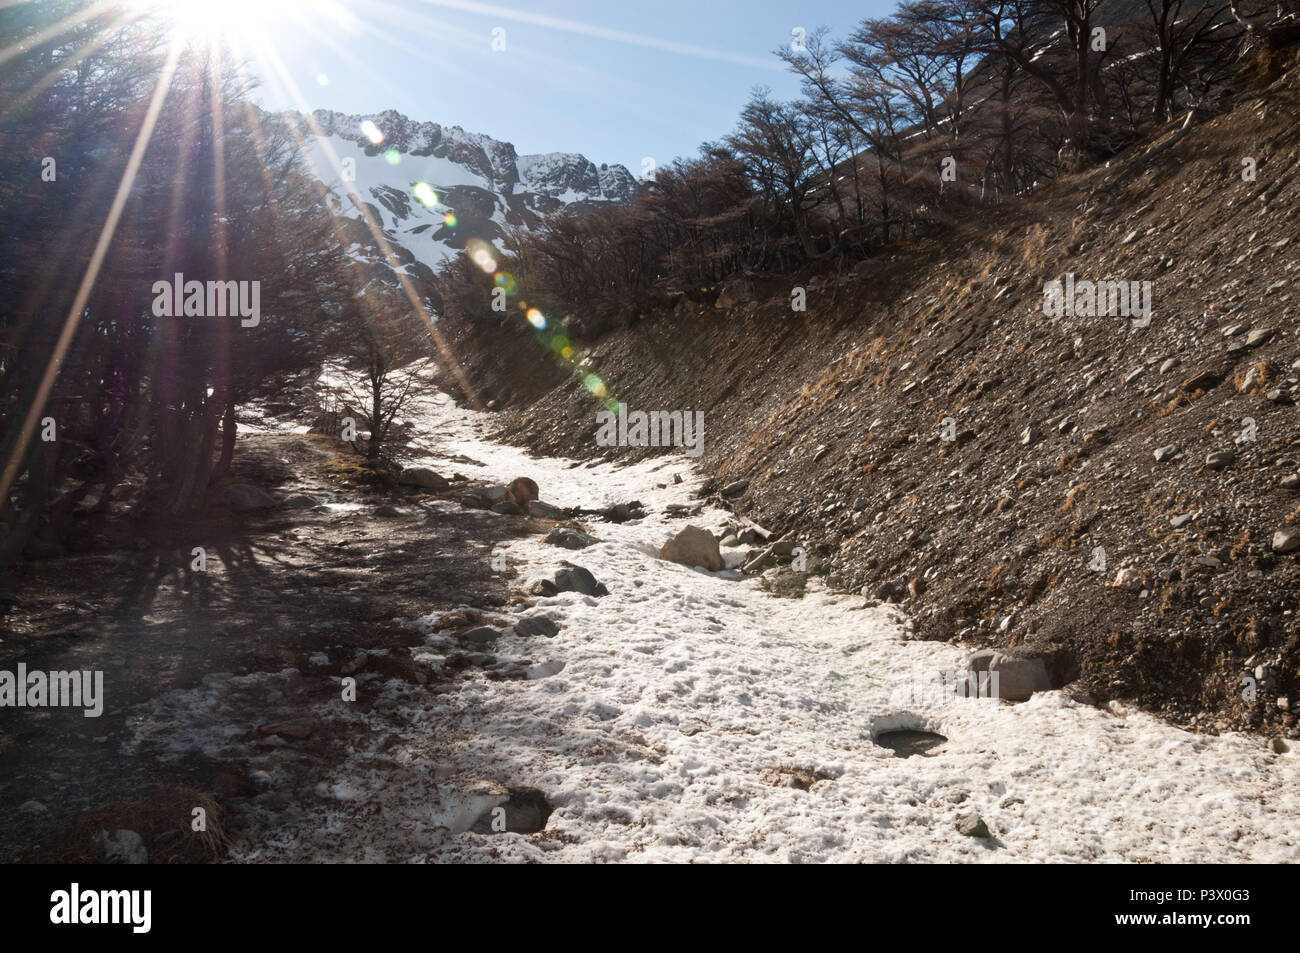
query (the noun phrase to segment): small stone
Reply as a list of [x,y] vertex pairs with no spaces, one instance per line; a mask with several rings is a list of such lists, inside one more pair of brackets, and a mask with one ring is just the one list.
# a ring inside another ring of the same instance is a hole
[[106,863],[117,864],[147,864],[148,854],[141,836],[132,830],[118,829],[111,835],[105,830],[100,830],[98,836],[100,842],[104,849],[104,858]]
[[711,571],[717,571],[727,568],[719,550],[718,542],[712,533],[697,526],[689,525],[664,544],[660,551],[659,558],[691,567],[699,566]]
[[1283,554],[1293,552],[1300,548],[1300,530],[1289,528],[1276,531],[1272,539],[1272,551]]
[[468,630],[464,633],[464,637],[468,642],[478,645],[484,645],[492,643],[500,637],[501,632],[495,628],[488,626],[480,626]]
[[721,495],[726,499],[736,498],[743,495],[749,489],[749,480],[742,479],[734,482],[728,485],[721,490]]
[[1229,466],[1235,462],[1235,452],[1230,450],[1210,452],[1207,456],[1205,466],[1212,470],[1221,470]]
[[550,638],[558,634],[559,626],[547,616],[539,615],[519,620],[514,626],[516,633],[527,636],[541,635]]
[[1172,458],[1178,451],[1178,446],[1174,444],[1170,444],[1160,447],[1154,451],[1154,457],[1156,462],[1160,463]]
[[398,477],[398,484],[414,486],[425,490],[442,491],[448,489],[449,483],[446,479],[427,467],[410,467],[402,470]]
[[1275,333],[1275,329],[1271,328],[1262,328],[1253,330],[1247,335],[1246,344],[1250,347],[1255,347],[1263,344],[1271,340]]
[[555,526],[545,538],[545,542],[573,550],[584,548],[598,542],[595,538],[574,528],[565,526]]
[[1131,567],[1127,567],[1119,570],[1112,584],[1113,587],[1121,588],[1131,591],[1138,591],[1142,586],[1142,574],[1136,569]]
[[987,839],[992,836],[984,820],[976,813],[969,813],[959,816],[956,822],[956,830],[964,836]]
[[566,515],[565,511],[561,508],[545,502],[537,500],[532,500],[527,504],[529,515],[538,518],[556,520],[563,519]]

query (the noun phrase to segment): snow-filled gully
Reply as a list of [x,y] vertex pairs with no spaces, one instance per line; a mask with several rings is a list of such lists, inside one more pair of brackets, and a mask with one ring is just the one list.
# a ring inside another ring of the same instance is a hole
[[[638,498],[650,514],[642,521],[590,524],[599,544],[574,552],[527,535],[499,551],[523,579],[555,571],[564,559],[588,568],[611,592],[600,599],[569,592],[503,611],[548,616],[561,627],[554,639],[506,632],[491,652],[530,662],[528,680],[490,681],[473,669],[456,692],[439,696],[401,680],[359,680],[359,691],[383,693],[384,748],[356,746],[307,802],[287,805],[268,794],[250,801],[256,835],[236,848],[233,859],[259,861],[617,861],[1168,862],[1295,861],[1300,803],[1295,756],[1273,753],[1260,738],[1193,735],[1140,712],[1088,707],[1052,691],[1020,703],[914,694],[912,686],[962,666],[965,650],[945,643],[910,641],[906,619],[893,608],[863,608],[863,598],[815,590],[799,601],[770,596],[753,580],[689,569],[652,556],[664,540],[690,522],[716,529],[728,514],[711,510],[690,519],[665,516],[668,503],[689,503],[697,480],[684,457],[665,457],[625,467],[535,457],[485,438],[490,420],[436,394],[413,412],[429,467],[499,482],[530,475],[548,503],[594,507]],[[236,715],[240,683],[339,676],[319,668],[231,679],[223,686],[173,694],[141,717],[140,736],[199,738],[210,754],[228,754],[234,732],[216,728]],[[553,810],[540,834],[471,832],[475,820],[507,801],[508,790],[540,790]],[[873,739],[896,727],[936,731],[948,740],[926,753],[903,758]],[[431,616],[409,622],[428,633],[423,657],[436,664],[457,646]],[[985,819],[991,838],[964,836],[955,820],[973,811]],[[342,700],[320,716],[351,724],[379,716],[351,713]]]

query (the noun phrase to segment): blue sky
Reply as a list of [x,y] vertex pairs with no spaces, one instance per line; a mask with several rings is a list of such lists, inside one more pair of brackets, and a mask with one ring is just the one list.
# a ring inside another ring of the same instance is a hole
[[[727,134],[754,85],[768,85],[781,97],[794,97],[799,87],[770,51],[790,42],[793,28],[828,26],[841,37],[865,17],[883,15],[894,8],[893,0],[798,2],[781,0],[664,0],[655,4],[591,0],[532,0],[510,3],[480,3],[463,0],[324,0],[344,9],[332,20],[320,0],[305,0],[318,27],[279,21],[267,32],[306,105],[357,114],[393,108],[414,119],[435,121],[513,142],[519,152],[580,151],[596,162],[621,162],[637,174],[644,156],[661,164],[677,156],[693,154],[701,142]],[[255,70],[266,80],[256,96],[269,109],[295,105],[275,71],[264,63]],[[504,29],[504,51],[493,51],[493,29]]]

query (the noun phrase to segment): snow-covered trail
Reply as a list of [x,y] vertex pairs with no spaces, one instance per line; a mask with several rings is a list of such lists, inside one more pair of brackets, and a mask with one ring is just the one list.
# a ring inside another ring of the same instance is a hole
[[[249,802],[254,838],[232,855],[243,861],[543,861],[1274,862],[1300,859],[1300,798],[1296,759],[1247,736],[1195,736],[1139,712],[1095,709],[1050,691],[1021,704],[959,698],[913,697],[913,685],[962,666],[965,649],[909,639],[907,622],[894,608],[863,608],[864,598],[814,591],[799,601],[770,596],[755,581],[691,570],[649,555],[689,521],[716,529],[728,514],[710,510],[688,520],[665,516],[669,503],[690,504],[697,481],[685,457],[663,457],[625,467],[534,457],[486,438],[492,422],[437,393],[410,410],[428,466],[498,483],[530,475],[550,503],[591,507],[639,499],[650,514],[640,522],[590,524],[600,543],[574,552],[526,535],[503,549],[508,565],[526,578],[552,572],[565,560],[587,567],[611,592],[600,599],[569,592],[501,612],[511,617],[545,614],[562,627],[554,638],[506,633],[491,650],[499,659],[527,661],[529,680],[493,681],[471,668],[450,694],[362,673],[358,690],[378,699],[367,713],[337,700],[311,714],[361,737],[306,802],[277,803],[275,789]],[[140,718],[141,735],[178,751],[197,742],[214,758],[233,757],[243,698],[340,674],[314,659],[312,669],[236,677],[198,690],[172,693]],[[475,833],[467,828],[506,798],[506,788],[540,789],[554,810],[541,834]],[[948,740],[927,755],[901,758],[872,739],[895,727],[933,730]],[[409,622],[427,633],[421,657],[436,665],[463,646],[431,616]],[[988,823],[993,841],[963,836],[955,818],[974,810]],[[821,779],[805,790],[788,783],[793,771]],[[276,758],[256,760],[275,782]],[[518,519],[474,510],[484,521]]]
[[[507,769],[506,782],[541,788],[555,805],[545,842],[514,835],[458,835],[441,853],[447,859],[882,861],[1293,861],[1300,857],[1300,800],[1295,759],[1246,736],[1195,736],[1142,713],[1092,709],[1053,691],[1021,704],[926,696],[912,686],[961,665],[966,652],[942,643],[908,641],[906,623],[890,609],[863,609],[863,598],[815,592],[798,601],[769,596],[752,579],[739,582],[658,560],[646,553],[689,522],[720,526],[727,515],[716,511],[690,520],[664,518],[664,505],[688,502],[696,481],[684,457],[668,457],[624,468],[537,458],[485,439],[486,420],[439,397],[425,404],[419,429],[430,436],[429,464],[446,467],[449,453],[480,461],[482,470],[457,463],[461,472],[504,482],[517,475],[533,476],[551,503],[592,506],[639,498],[652,514],[638,523],[594,525],[601,544],[572,553],[527,536],[507,549],[507,557],[526,574],[553,570],[564,557],[588,568],[611,589],[602,599],[566,593],[534,603],[564,628],[553,640],[504,639],[499,654],[541,655],[564,669],[537,682],[481,682],[458,698],[458,723],[469,739],[457,770],[482,759]],[[900,727],[935,730],[949,739],[931,755],[902,758],[871,742],[877,732]],[[954,830],[955,816],[973,810],[985,818],[997,841],[991,848]],[[807,791],[781,784],[781,769],[804,769],[827,777]]]

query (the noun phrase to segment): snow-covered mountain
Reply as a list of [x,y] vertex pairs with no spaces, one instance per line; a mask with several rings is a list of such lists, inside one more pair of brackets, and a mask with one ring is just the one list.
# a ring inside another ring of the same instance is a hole
[[[361,206],[366,204],[411,272],[420,272],[422,265],[434,270],[472,239],[497,240],[508,225],[536,226],[549,214],[574,205],[631,201],[639,185],[627,168],[619,164],[596,164],[576,152],[518,155],[513,144],[451,126],[414,121],[392,110],[364,116],[317,109],[311,123],[300,124],[308,144],[306,159],[314,174],[332,190],[335,211],[356,224],[350,229],[356,257],[369,258],[374,254],[369,234],[362,221]],[[402,248],[411,253],[407,263]]]

